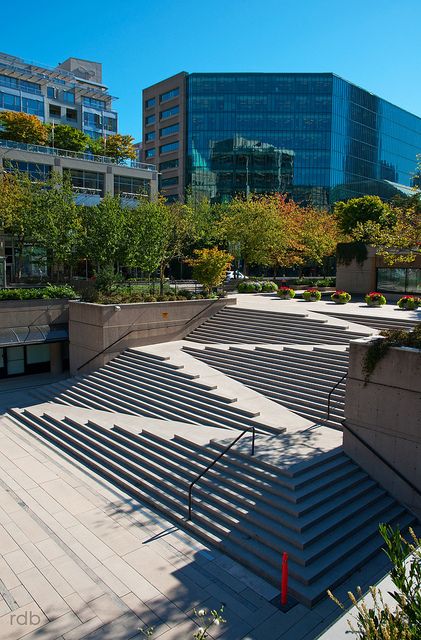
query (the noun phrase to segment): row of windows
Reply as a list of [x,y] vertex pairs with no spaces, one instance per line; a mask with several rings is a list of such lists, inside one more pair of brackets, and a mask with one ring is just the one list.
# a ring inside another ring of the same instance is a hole
[[169,136],[179,132],[179,123],[172,125],[160,129],[160,137]]
[[145,104],[145,108],[150,108],[156,105],[156,99],[154,97],[147,100],[146,100]]
[[116,132],[117,130],[117,121],[114,117],[105,116],[101,117],[101,115],[93,113],[88,112],[84,112],[84,126],[90,128],[99,129],[103,129],[107,131]]
[[[59,105],[49,104],[49,116],[52,118],[62,118],[62,109]],[[75,122],[77,121],[77,109],[66,108],[63,114],[67,120]]]
[[50,175],[52,167],[49,165],[26,162],[13,160],[8,160],[4,167],[6,171],[11,172],[17,171],[28,174],[31,180],[42,181],[46,181]]
[[283,94],[275,95],[253,94],[251,93],[239,95],[232,94],[216,94],[205,95],[195,94],[189,98],[189,109],[190,113],[198,112],[205,113],[222,111],[227,112],[258,112],[259,110],[263,112],[289,112],[294,113],[301,112],[314,113],[324,112],[331,113],[332,97],[329,95],[305,95]]
[[156,150],[155,148],[150,148],[152,149],[148,149],[145,151],[145,155],[146,159],[152,158],[155,156]]
[[0,85],[13,89],[41,95],[41,87],[39,84],[7,76],[3,75],[0,75]]
[[154,140],[155,138],[155,131],[152,131],[145,134],[145,142],[149,142]]
[[298,130],[321,130],[325,131],[330,130],[332,121],[330,113],[279,113],[275,112],[263,113],[217,113],[213,112],[205,113],[198,113],[194,112],[189,119],[190,128],[192,132],[197,131],[213,130],[221,131],[234,129],[239,131],[244,130],[251,131],[256,130],[261,131]]
[[0,92],[0,108],[15,111],[19,111],[40,117],[44,117],[44,102],[40,100],[31,99],[11,94]]
[[147,116],[145,120],[145,124],[148,125],[154,124],[156,120],[156,118],[154,114]]
[[321,74],[316,76],[312,74],[245,74],[191,74],[188,79],[189,92],[216,93],[232,93],[236,94],[251,91],[264,94],[277,93],[324,93],[332,90],[333,75],[329,74]]
[[160,153],[166,153],[178,150],[179,146],[179,142],[177,141],[175,142],[160,146]]
[[84,105],[89,107],[98,109],[103,110],[106,108],[106,102],[102,100],[98,99],[90,98],[92,97],[83,96],[83,103]]
[[[62,91],[61,94],[61,98],[63,102],[67,102],[73,104],[75,103],[75,95],[73,91]],[[54,87],[47,87],[47,94],[48,98],[58,100],[60,95],[58,89]]]
[[161,179],[161,180],[160,184],[162,188],[178,185],[179,181],[179,178],[176,176],[168,178]]
[[179,160],[180,159],[177,158],[170,160],[160,163],[159,167],[159,171],[162,171],[170,169],[178,168],[179,166]]
[[130,177],[131,176],[114,175],[114,194],[128,197],[140,194],[149,195],[150,187],[150,182],[146,179]]
[[170,100],[178,96],[179,94],[179,86],[175,88],[170,90],[160,95],[160,103],[162,103]]
[[168,109],[161,111],[160,116],[161,120],[169,118],[178,114],[179,112],[179,104]]

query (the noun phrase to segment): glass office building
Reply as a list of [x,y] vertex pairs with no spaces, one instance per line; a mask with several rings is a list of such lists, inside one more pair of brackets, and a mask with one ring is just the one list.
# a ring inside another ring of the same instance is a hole
[[[180,125],[174,129],[175,146],[168,165],[163,162],[164,172],[172,169],[169,195],[181,197],[190,184],[194,194],[207,196],[213,201],[224,201],[239,193],[288,192],[298,201],[327,206],[338,200],[372,194],[388,199],[399,193],[411,193],[416,169],[416,155],[421,152],[421,119],[331,73],[183,73],[144,90],[144,113],[145,148],[153,145],[159,163],[161,151],[168,148],[159,144],[163,129],[158,125],[168,111]],[[161,109],[160,102],[169,95],[172,102]],[[156,129],[155,136],[147,136],[151,129]],[[175,95],[170,92],[177,87]]]

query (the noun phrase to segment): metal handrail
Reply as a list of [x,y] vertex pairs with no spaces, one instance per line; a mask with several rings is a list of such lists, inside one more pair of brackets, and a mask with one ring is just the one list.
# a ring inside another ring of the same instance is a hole
[[347,378],[348,374],[348,372],[347,371],[338,382],[333,386],[328,395],[327,413],[327,417],[326,419],[328,422],[330,415],[331,401],[331,397],[333,393],[342,382]]
[[[191,519],[192,513],[192,491],[195,484],[224,456],[245,434],[250,432],[250,428],[245,430],[238,436],[196,477],[194,481],[190,483],[189,487],[188,500],[188,521],[192,520]],[[251,454],[253,457],[255,450],[255,427],[253,426],[251,427],[252,435],[252,443]]]
[[397,469],[386,459],[358,434],[344,421],[343,426],[364,446],[374,455],[382,462],[403,481],[419,496],[421,496],[421,493],[418,487],[417,487],[404,475]]

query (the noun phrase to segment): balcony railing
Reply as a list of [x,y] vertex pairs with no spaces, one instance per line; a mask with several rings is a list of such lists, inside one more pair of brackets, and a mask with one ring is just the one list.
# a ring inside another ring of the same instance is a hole
[[100,156],[87,152],[77,152],[45,146],[14,142],[14,141],[0,139],[0,147],[25,151],[35,153],[46,154],[60,157],[78,159],[93,162],[98,162],[104,164],[113,164],[134,168],[143,169],[149,171],[156,171],[156,165],[144,163],[129,159],[119,160],[106,156]]

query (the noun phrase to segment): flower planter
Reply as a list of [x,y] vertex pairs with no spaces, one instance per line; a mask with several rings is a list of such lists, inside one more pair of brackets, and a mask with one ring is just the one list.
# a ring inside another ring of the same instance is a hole
[[336,304],[344,304],[348,303],[351,299],[351,295],[347,292],[342,290],[336,290],[331,296],[331,300]]
[[386,304],[386,299],[384,295],[380,293],[376,292],[371,292],[365,295],[365,301],[368,307],[380,307]]
[[321,292],[317,290],[313,289],[309,290],[305,290],[302,295],[304,300],[307,302],[316,302],[320,300],[321,298]]
[[421,299],[417,296],[413,296],[407,295],[399,299],[397,303],[398,307],[402,310],[416,310],[420,305],[421,307]]
[[285,300],[289,300],[295,297],[295,292],[292,288],[286,287],[280,287],[277,292],[277,296],[281,299]]
[[383,304],[382,302],[370,301],[371,302],[367,302],[367,306],[372,307],[379,307],[383,306]]
[[347,304],[347,302],[349,301],[345,300],[334,299],[333,301],[334,303],[339,305],[343,304]]

